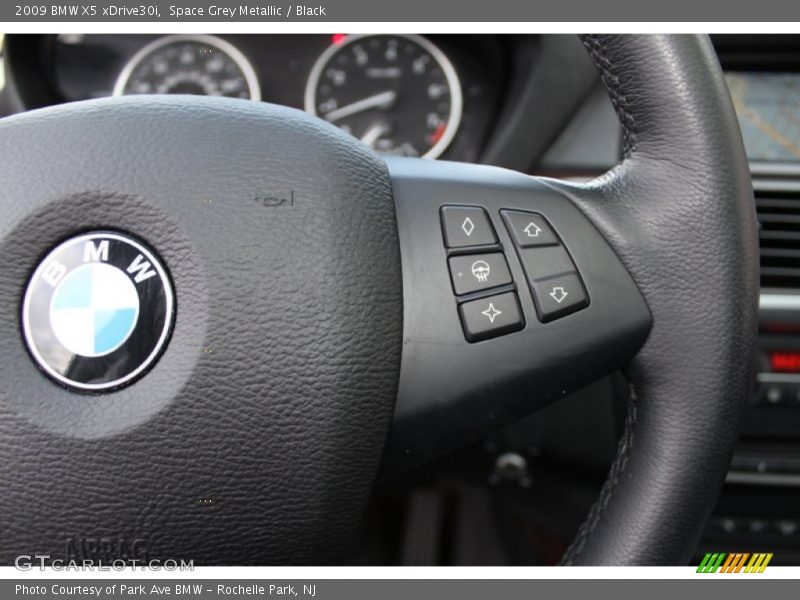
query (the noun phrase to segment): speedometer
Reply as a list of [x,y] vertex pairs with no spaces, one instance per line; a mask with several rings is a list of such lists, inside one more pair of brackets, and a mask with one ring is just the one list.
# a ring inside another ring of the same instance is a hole
[[459,79],[450,61],[435,45],[425,38],[414,35],[363,35],[345,36],[335,35],[331,46],[320,56],[313,68],[306,87],[305,102],[306,110],[340,127],[380,153],[408,156],[438,157],[449,145],[456,133],[461,119],[462,95]]
[[220,96],[256,100],[260,100],[260,88],[254,69],[246,58],[236,47],[217,37],[206,35],[174,35],[160,38],[139,50],[124,67],[115,84],[113,95],[146,94],[187,94]]

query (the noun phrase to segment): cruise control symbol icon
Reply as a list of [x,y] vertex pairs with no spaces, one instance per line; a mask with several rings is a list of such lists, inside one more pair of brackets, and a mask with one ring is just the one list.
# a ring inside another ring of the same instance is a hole
[[473,275],[479,282],[484,283],[487,281],[491,271],[490,265],[486,262],[482,260],[478,260],[473,263],[471,267],[471,271]]
[[60,244],[45,257],[29,281],[22,306],[22,326],[29,352],[42,370],[64,386],[83,391],[109,390],[132,382],[154,363],[166,343],[174,318],[174,296],[168,275],[154,253],[134,238],[118,233],[101,231],[74,237]]

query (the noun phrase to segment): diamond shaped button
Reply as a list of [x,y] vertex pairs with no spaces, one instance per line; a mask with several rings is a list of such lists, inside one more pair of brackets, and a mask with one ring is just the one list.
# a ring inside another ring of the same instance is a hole
[[470,236],[472,232],[473,232],[475,227],[473,222],[468,216],[464,221],[462,225],[462,230],[467,234],[465,235]]
[[493,227],[485,210],[481,207],[469,206],[444,206],[441,210],[441,217],[446,246],[451,248],[497,244],[497,239]]

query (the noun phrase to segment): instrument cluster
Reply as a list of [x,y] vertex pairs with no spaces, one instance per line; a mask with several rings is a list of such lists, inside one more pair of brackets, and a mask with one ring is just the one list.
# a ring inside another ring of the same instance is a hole
[[41,50],[57,101],[73,101],[99,97],[140,94],[198,94],[277,103],[307,111],[339,127],[381,154],[474,161],[489,131],[499,102],[505,67],[501,45],[494,36],[382,34],[280,35],[170,35],[164,36],[67,34],[49,37]]

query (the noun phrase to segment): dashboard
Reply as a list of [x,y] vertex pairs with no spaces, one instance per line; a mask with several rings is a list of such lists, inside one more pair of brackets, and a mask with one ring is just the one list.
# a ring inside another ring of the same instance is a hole
[[[521,65],[551,62],[540,36],[357,34],[335,33],[318,35],[88,35],[14,36],[7,68],[18,85],[24,109],[59,103],[111,96],[142,94],[203,94],[282,104],[317,115],[364,141],[380,153],[502,164],[504,160],[484,160],[500,125],[509,120],[516,101],[533,99],[521,93],[526,83],[516,71]],[[748,156],[757,163],[800,163],[800,74],[784,63],[743,62],[741,53],[730,55],[731,40],[719,35],[717,41],[729,58],[725,75],[739,119]],[[598,166],[575,164],[578,175],[611,167],[619,154],[607,154]],[[614,116],[603,99],[590,110],[605,110],[604,120]],[[543,164],[562,171],[564,166],[544,159]],[[37,82],[27,81],[32,70],[42,76]],[[604,135],[619,135],[614,126],[608,125]],[[540,118],[553,118],[552,109]],[[551,83],[548,93],[560,91]],[[585,97],[586,87],[576,91]]]
[[[162,35],[118,34],[8,35],[1,50],[6,86],[0,93],[0,116],[56,104],[117,95],[175,93],[216,95],[278,104],[314,113],[372,146],[378,152],[495,165],[532,173],[585,176],[604,170],[618,159],[622,143],[610,103],[602,92],[599,77],[576,36],[500,35],[484,34],[405,35],[322,34]],[[578,134],[567,140],[562,135],[585,103],[601,106],[602,120],[590,116]],[[591,145],[582,144],[588,135]]]
[[[30,104],[48,104],[111,96],[142,94],[200,94],[269,102],[304,110],[327,120],[384,154],[476,160],[505,85],[503,48],[497,37],[390,35],[165,35],[85,35],[67,34],[20,41],[24,52],[34,52],[45,81],[27,97]],[[13,40],[8,53],[14,56]]]

